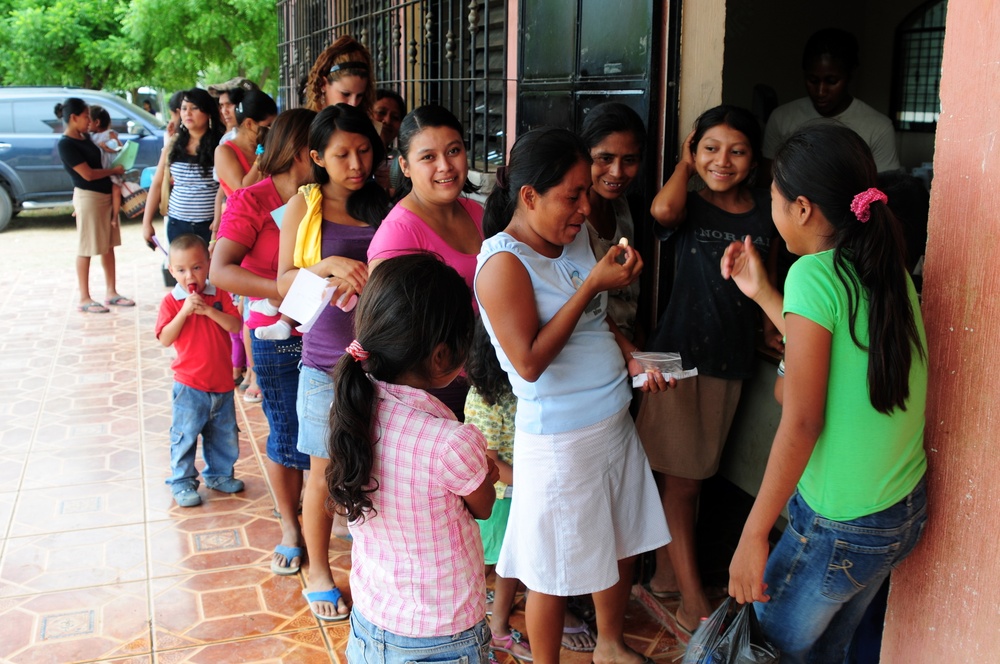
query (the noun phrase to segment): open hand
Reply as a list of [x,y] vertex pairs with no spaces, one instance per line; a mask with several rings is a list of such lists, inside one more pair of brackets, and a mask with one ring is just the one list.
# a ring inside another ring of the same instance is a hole
[[725,279],[732,279],[746,296],[754,300],[768,286],[767,273],[760,256],[753,244],[748,234],[742,242],[734,241],[726,249],[720,262],[721,275]]

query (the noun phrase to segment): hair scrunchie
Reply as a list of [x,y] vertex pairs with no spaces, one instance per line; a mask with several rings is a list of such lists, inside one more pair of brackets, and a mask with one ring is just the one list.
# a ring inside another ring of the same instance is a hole
[[853,198],[850,208],[860,222],[865,223],[870,220],[870,205],[874,202],[879,201],[883,203],[887,203],[888,199],[885,193],[876,188],[870,188],[865,191],[858,194]]
[[369,358],[370,354],[368,351],[364,350],[362,346],[357,339],[354,339],[345,350],[353,357],[355,361],[361,362]]
[[495,172],[496,186],[505,191],[509,188],[507,165],[500,165]]

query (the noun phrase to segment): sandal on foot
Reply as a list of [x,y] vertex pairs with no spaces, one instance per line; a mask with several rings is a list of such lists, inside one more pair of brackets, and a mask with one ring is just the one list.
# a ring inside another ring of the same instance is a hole
[[314,617],[323,622],[332,622],[344,620],[349,617],[350,612],[342,614],[338,613],[333,616],[326,616],[317,613],[312,607],[312,602],[330,602],[339,612],[339,602],[342,598],[342,594],[339,588],[335,587],[329,590],[323,591],[307,592],[304,588],[301,594],[305,598]]
[[259,388],[252,390],[248,388],[243,396],[244,402],[251,403],[260,403],[262,400],[262,395]]
[[85,313],[109,313],[110,309],[100,303],[92,300],[91,302],[77,306],[79,311]]
[[[686,628],[678,619],[677,611],[667,611],[667,616],[670,618],[672,625],[667,624],[669,629],[672,626],[676,626],[676,630],[672,630],[679,642],[686,644],[689,642],[698,628],[690,629]],[[707,618],[702,618],[701,621],[707,620]]]
[[491,632],[492,636],[491,649],[509,653],[518,660],[526,662],[532,662],[533,658],[531,654],[530,645],[520,632],[512,628],[506,636],[498,636]]
[[[596,647],[596,643],[588,625],[582,622],[578,627],[563,627],[563,638],[561,642],[562,647],[575,652],[593,652]],[[581,646],[573,644],[572,640],[567,642],[567,635],[572,636],[577,635],[581,635],[589,639],[591,646]]]
[[[290,547],[279,544],[274,548],[274,553],[284,557],[287,564],[284,566],[278,565],[276,560],[273,557],[270,566],[272,573],[284,576],[298,574],[303,552],[301,547]],[[291,564],[294,559],[299,559],[299,564]]]
[[105,301],[105,305],[110,306],[131,307],[135,307],[135,302],[131,299],[124,296],[118,295]]
[[679,590],[671,591],[662,591],[654,590],[649,583],[643,584],[644,589],[656,598],[663,601],[673,601],[681,599],[681,594]]

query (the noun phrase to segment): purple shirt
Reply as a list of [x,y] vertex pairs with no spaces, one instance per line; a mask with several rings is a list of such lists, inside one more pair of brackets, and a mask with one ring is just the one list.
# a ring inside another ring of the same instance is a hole
[[[330,372],[354,337],[353,324],[353,312],[345,312],[335,306],[328,306],[323,312],[308,333],[303,335],[302,361],[304,365],[325,372]],[[324,220],[322,227],[322,238],[321,251],[322,257],[339,256],[365,262],[370,242],[376,230],[369,226],[355,226],[339,224]]]

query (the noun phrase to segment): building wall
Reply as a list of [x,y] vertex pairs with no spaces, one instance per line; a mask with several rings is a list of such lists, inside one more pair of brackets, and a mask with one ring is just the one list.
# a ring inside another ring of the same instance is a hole
[[1000,279],[997,275],[995,242],[1000,233],[1000,146],[997,116],[1000,105],[1000,3],[984,0],[951,0],[947,20],[941,93],[943,111],[938,125],[924,288],[924,311],[930,354],[930,379],[926,442],[929,458],[930,519],[921,545],[893,576],[881,661],[889,663],[996,662],[1000,612],[1000,558],[996,537],[1000,529],[1000,453],[1000,383],[997,378],[1000,337]]

